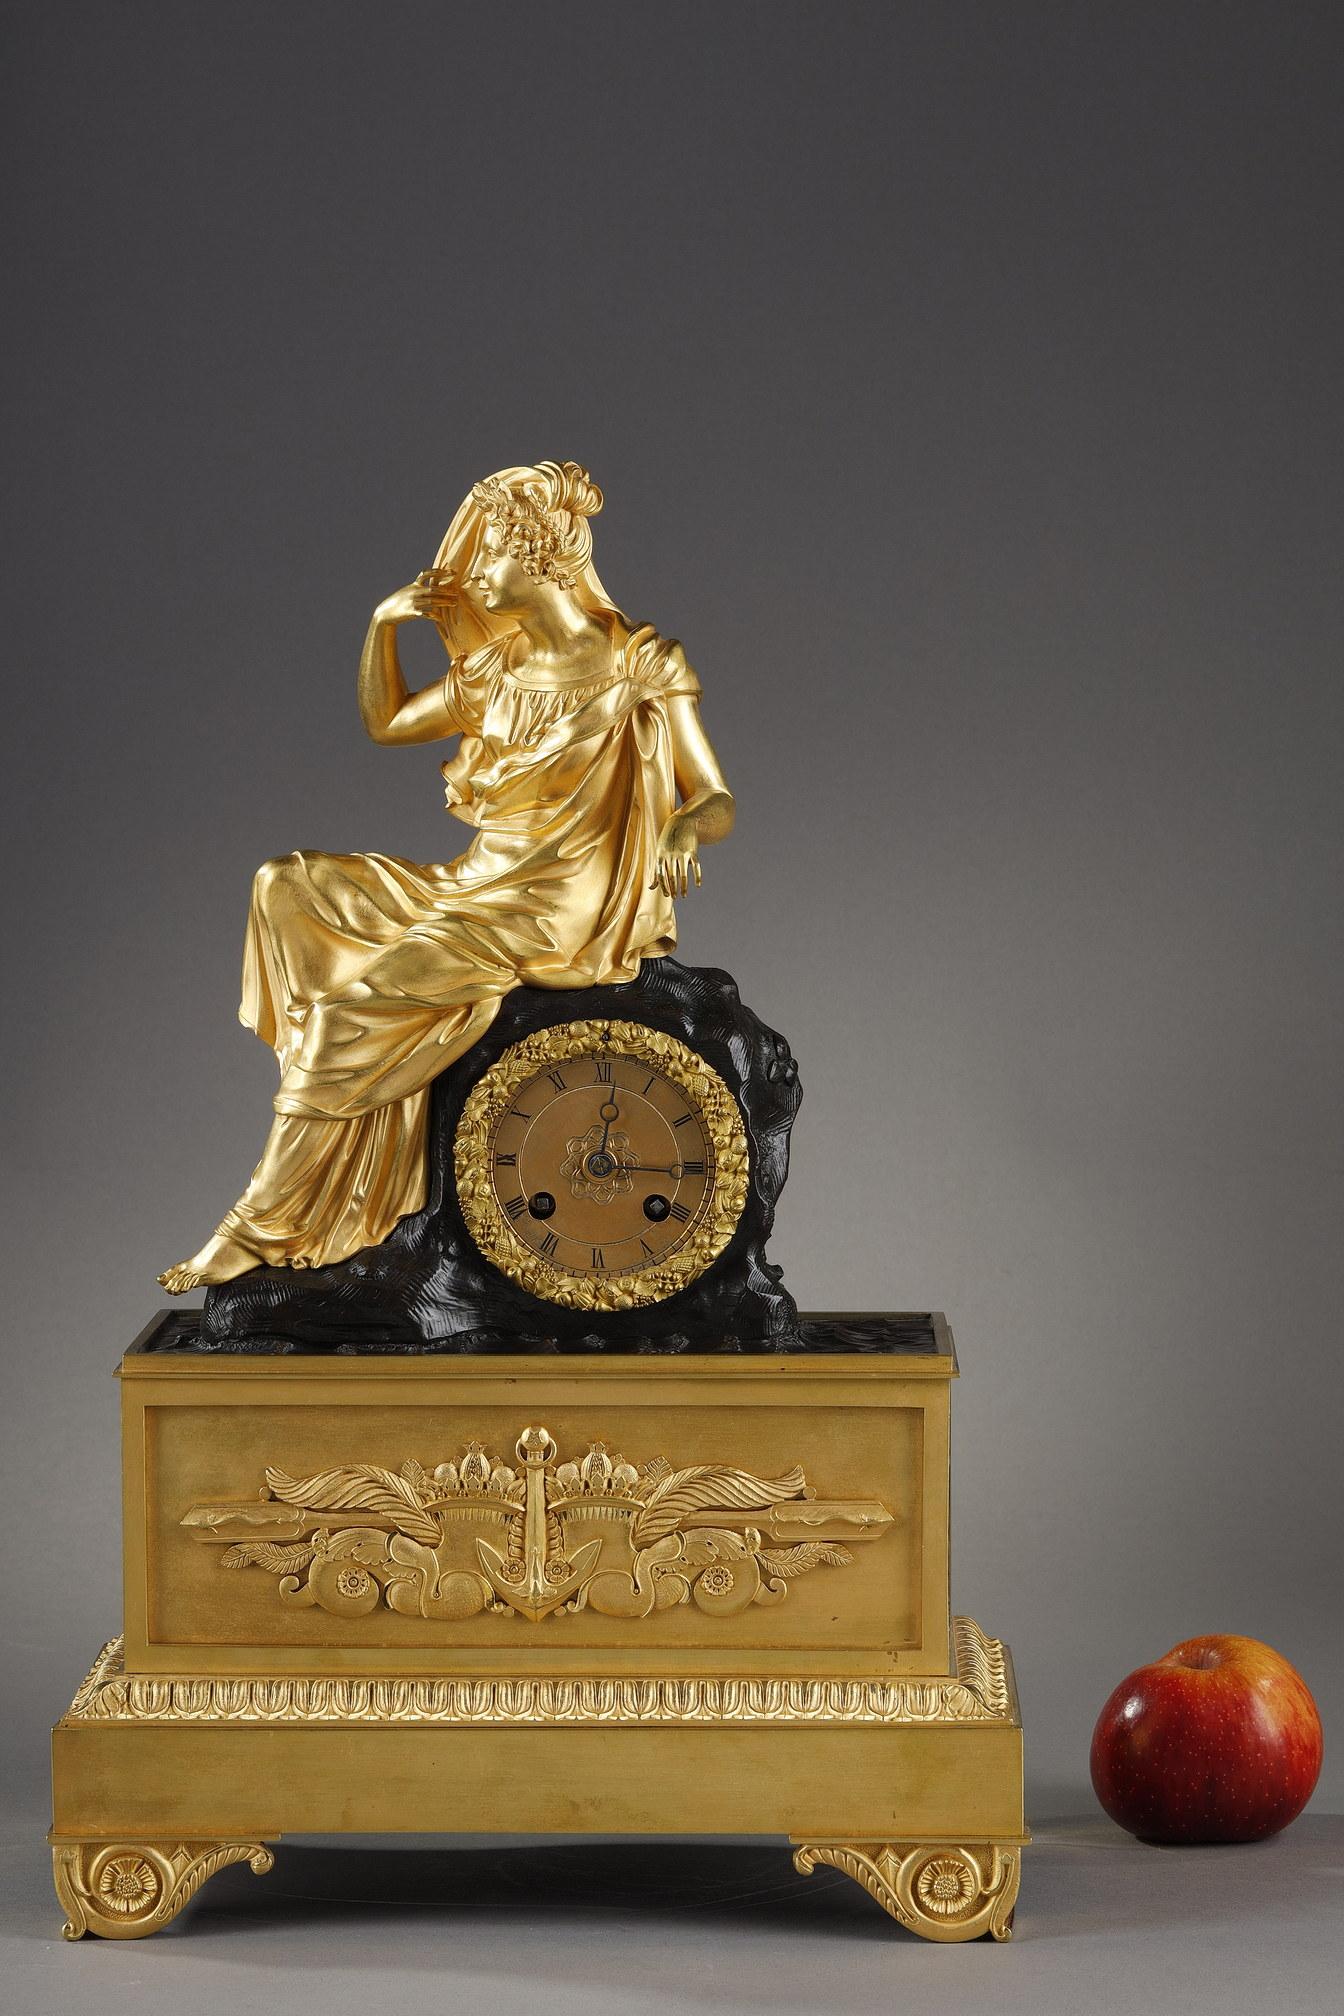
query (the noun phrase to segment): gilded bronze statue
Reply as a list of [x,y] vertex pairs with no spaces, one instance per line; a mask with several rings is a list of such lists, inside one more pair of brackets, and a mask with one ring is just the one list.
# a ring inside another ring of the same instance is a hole
[[[442,772],[448,811],[477,829],[468,850],[447,865],[419,865],[391,855],[299,852],[266,863],[255,878],[244,949],[241,1019],[275,1050],[281,1074],[271,1131],[249,1187],[198,1252],[158,1277],[172,1294],[231,1280],[259,1266],[322,1267],[378,1242],[424,1202],[428,1086],[488,1029],[504,997],[520,985],[570,990],[635,979],[642,960],[668,954],[676,942],[674,900],[701,879],[699,847],[731,832],[735,805],[699,716],[700,685],[679,644],[625,618],[593,568],[590,518],[602,507],[601,491],[575,462],[508,468],[474,486],[452,520],[433,567],[376,607],[360,661],[357,696],[365,729],[376,743],[394,746],[461,738]],[[419,618],[436,624],[450,658],[443,680],[410,693],[397,655],[398,626]]]

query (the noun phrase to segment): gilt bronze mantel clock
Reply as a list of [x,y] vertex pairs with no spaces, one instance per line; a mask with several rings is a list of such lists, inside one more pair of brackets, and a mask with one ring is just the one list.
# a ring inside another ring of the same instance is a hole
[[[251,1183],[199,1249],[159,1277],[173,1296],[204,1288],[204,1307],[160,1312],[123,1357],[124,1619],[54,1731],[54,1868],[68,1936],[140,1937],[171,1921],[215,1869],[244,1860],[262,1874],[285,1833],[598,1831],[790,1835],[799,1872],[825,1863],[852,1876],[903,1926],[940,1942],[1010,1933],[1024,1839],[1020,1721],[1007,1648],[948,1610],[949,1425],[955,1350],[941,1315],[800,1314],[767,1248],[801,1091],[788,1044],[744,1005],[731,976],[677,961],[675,904],[702,880],[701,851],[731,833],[735,805],[700,716],[700,685],[680,645],[620,613],[594,571],[590,522],[603,498],[578,464],[539,463],[474,485],[428,570],[376,608],[358,671],[362,721],[380,745],[457,742],[442,772],[447,809],[476,833],[448,865],[302,851],[267,863],[255,878],[244,946],[242,1018],[275,1051],[280,1077],[270,1129]],[[436,625],[447,652],[442,681],[411,693],[400,670],[398,629],[417,619]]]

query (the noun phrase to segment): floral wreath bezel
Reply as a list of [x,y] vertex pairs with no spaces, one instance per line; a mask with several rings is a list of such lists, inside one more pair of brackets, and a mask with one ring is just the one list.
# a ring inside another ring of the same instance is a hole
[[[635,1021],[584,1020],[550,1026],[513,1044],[484,1072],[465,1101],[456,1131],[454,1155],[458,1200],[468,1232],[485,1258],[533,1296],[571,1308],[616,1311],[662,1302],[699,1278],[726,1248],[737,1229],[749,1194],[749,1149],[740,1108],[722,1077],[695,1051],[675,1037]],[[700,1113],[712,1160],[705,1200],[677,1247],[651,1266],[611,1275],[575,1275],[543,1258],[519,1236],[499,1204],[491,1175],[493,1141],[499,1125],[524,1084],[551,1064],[602,1053],[644,1061],[676,1085]]]

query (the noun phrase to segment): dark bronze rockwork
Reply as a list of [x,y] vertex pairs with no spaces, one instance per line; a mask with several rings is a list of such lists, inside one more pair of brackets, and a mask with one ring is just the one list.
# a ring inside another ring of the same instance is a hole
[[[722,971],[687,967],[671,957],[646,961],[637,981],[578,990],[521,988],[508,995],[487,1035],[437,1079],[433,1089],[429,1134],[429,1193],[425,1209],[400,1221],[385,1241],[335,1265],[311,1269],[261,1268],[209,1290],[193,1348],[229,1352],[299,1347],[307,1351],[649,1351],[798,1349],[802,1343],[796,1306],[765,1252],[777,1200],[787,1174],[790,1130],[802,1094],[789,1045],[742,1004],[734,980]],[[505,1277],[482,1256],[464,1225],[454,1182],[454,1136],[464,1103],[483,1072],[520,1039],[557,1024],[600,1018],[640,1023],[678,1038],[705,1059],[730,1087],[743,1113],[751,1156],[747,1203],[729,1246],[698,1280],[663,1302],[622,1311],[578,1310],[539,1300]]]

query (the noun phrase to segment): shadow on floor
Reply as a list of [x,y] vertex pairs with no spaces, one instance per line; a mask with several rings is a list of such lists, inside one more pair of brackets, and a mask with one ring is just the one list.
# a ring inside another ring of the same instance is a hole
[[[356,1842],[283,1842],[277,1847],[275,1871],[264,1879],[267,1917],[292,1922],[332,1907],[356,1910],[373,1921],[425,1909],[518,1919],[591,1913],[653,1919],[675,1913],[684,1923],[749,1917],[758,1928],[788,1929],[806,1921],[809,1930],[884,1937],[899,1931],[852,1880],[824,1867],[807,1878],[793,1870],[789,1843],[768,1841],[621,1840],[545,1842],[504,1840],[415,1846],[363,1838]],[[222,1872],[203,1893],[197,1909],[233,1909],[254,1879],[236,1868]]]

